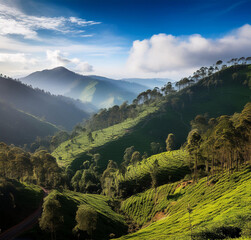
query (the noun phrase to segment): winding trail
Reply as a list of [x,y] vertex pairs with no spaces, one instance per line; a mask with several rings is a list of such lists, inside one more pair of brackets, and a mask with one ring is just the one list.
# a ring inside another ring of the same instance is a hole
[[37,223],[40,216],[41,216],[42,210],[42,206],[44,198],[48,195],[49,191],[43,188],[41,189],[44,191],[44,195],[39,206],[37,210],[27,217],[22,221],[16,225],[8,229],[1,234],[0,235],[0,240],[11,240],[18,236],[24,232],[30,229]]

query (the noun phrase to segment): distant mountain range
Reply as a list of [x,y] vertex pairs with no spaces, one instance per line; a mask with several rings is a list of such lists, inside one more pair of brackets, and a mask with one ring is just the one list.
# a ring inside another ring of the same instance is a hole
[[114,105],[119,105],[125,101],[131,102],[140,93],[147,89],[165,84],[157,79],[132,79],[116,80],[98,76],[84,76],[73,72],[63,67],[59,67],[49,70],[45,70],[33,73],[26,77],[21,79],[22,82],[5,77],[0,77],[0,112],[1,118],[0,141],[4,141],[8,143],[21,144],[30,143],[34,141],[37,136],[41,137],[53,134],[60,129],[72,130],[75,125],[85,119],[89,118],[90,114],[98,111],[98,109],[110,107]]
[[153,88],[157,86],[162,86],[166,83],[158,79],[128,79],[116,80],[94,75],[84,76],[71,71],[63,67],[58,67],[53,69],[40,71],[35,72],[21,79],[22,82],[45,90],[55,94],[59,94],[76,99],[80,99],[82,102],[91,104],[97,108],[106,108],[115,105],[119,105],[125,101],[131,101],[136,98],[138,94],[149,88]]
[[167,78],[125,78],[127,79],[122,79],[120,80],[125,81],[133,83],[137,83],[145,86],[151,89],[156,88],[154,87],[159,87],[159,88],[163,86],[168,82],[172,82],[172,80]]

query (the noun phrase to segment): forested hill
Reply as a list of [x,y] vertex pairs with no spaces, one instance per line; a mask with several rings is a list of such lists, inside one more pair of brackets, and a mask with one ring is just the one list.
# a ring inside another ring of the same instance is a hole
[[54,153],[60,164],[65,164],[66,159],[68,164],[72,162],[72,166],[75,170],[87,158],[86,153],[100,153],[103,167],[111,159],[117,162],[121,162],[126,148],[133,146],[141,153],[151,154],[156,150],[152,150],[150,146],[158,146],[157,152],[163,149],[166,137],[172,132],[175,136],[175,141],[176,147],[181,146],[186,140],[187,135],[190,130],[190,121],[194,119],[197,115],[204,115],[207,119],[220,116],[225,114],[230,115],[236,112],[240,112],[247,102],[250,101],[251,92],[250,87],[251,65],[235,65],[200,79],[193,85],[187,84],[178,92],[173,91],[167,84],[161,93],[156,89],[150,92],[141,93],[132,105],[116,107],[101,112],[93,116],[93,117],[85,127],[85,131],[79,134],[72,139],[60,145]]
[[49,93],[38,89],[34,89],[15,80],[8,78],[4,77],[0,77],[0,100],[7,103],[12,105],[13,107],[17,109],[33,115],[41,119],[66,129],[71,130],[74,125],[81,121],[89,116],[87,113],[77,108],[73,102],[73,100],[65,97],[52,95]]

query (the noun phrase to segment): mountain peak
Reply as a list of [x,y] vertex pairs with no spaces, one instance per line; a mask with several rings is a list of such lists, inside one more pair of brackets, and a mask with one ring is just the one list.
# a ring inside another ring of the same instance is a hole
[[72,71],[68,69],[63,66],[58,66],[60,67],[56,67],[52,69],[48,69],[48,71],[63,71],[72,72]]

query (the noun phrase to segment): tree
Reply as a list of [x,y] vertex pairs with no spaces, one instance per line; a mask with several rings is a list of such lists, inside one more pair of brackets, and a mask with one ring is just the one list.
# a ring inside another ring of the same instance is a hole
[[132,154],[131,161],[130,162],[135,165],[136,163],[141,161],[142,159],[140,152],[136,151]]
[[97,230],[98,218],[98,214],[96,210],[92,207],[88,205],[85,204],[81,205],[80,205],[76,213],[76,217],[75,217],[77,224],[73,230],[76,234],[79,230],[85,232],[93,239],[93,233],[94,235],[96,228]]
[[219,60],[216,62],[216,66],[220,66],[223,62],[222,60]]
[[172,151],[174,148],[175,137],[173,133],[169,133],[171,134],[168,134],[168,136],[166,140],[166,150],[168,151]]
[[87,135],[89,142],[91,142],[91,144],[94,140],[92,134],[92,132],[89,132]]
[[118,170],[118,167],[115,161],[109,160],[106,170],[103,173],[101,178],[101,182],[103,193],[104,194],[107,196],[112,197],[114,197],[116,192],[116,185],[115,181],[116,177],[116,174]]
[[236,136],[236,131],[232,121],[231,120],[229,116],[224,116],[224,115],[219,118],[219,122],[215,128],[215,133],[214,131],[216,142],[215,140],[215,145],[218,149],[219,154],[220,152],[221,166],[223,172],[224,167],[226,167],[230,170],[232,168],[233,160],[233,156],[234,150],[236,146],[235,140]]
[[134,146],[130,146],[132,147],[129,147],[125,149],[123,158],[126,164],[128,164],[131,160],[133,152],[135,151]]
[[157,175],[159,166],[157,158],[153,163],[152,167],[150,169],[150,175],[152,180],[151,184],[152,182],[152,189],[153,187],[156,191],[156,189],[158,185]]
[[250,63],[251,61],[251,57],[247,57],[246,60],[247,63]]
[[201,136],[198,132],[197,130],[192,130],[189,134],[187,140],[187,148],[190,155],[194,157],[194,176],[196,180],[197,174],[198,157],[199,153],[200,145],[202,140]]
[[175,86],[178,87],[179,92],[180,90],[181,85],[180,81],[179,81],[175,83]]
[[43,212],[41,217],[39,221],[40,228],[43,230],[51,232],[51,240],[56,239],[56,231],[63,222],[64,220],[63,216],[61,212],[61,205],[59,201],[56,198],[52,197],[47,197],[43,205]]
[[165,95],[167,95],[171,93],[172,91],[173,93],[174,88],[173,90],[172,84],[173,83],[169,82],[161,89],[164,91]]
[[99,182],[98,178],[94,171],[90,168],[83,170],[83,172],[81,178],[79,182],[79,187],[81,192],[88,193],[94,193],[98,190],[98,186]]
[[153,142],[149,145],[151,146],[151,150],[153,154],[156,154],[160,152],[160,143]]
[[96,166],[100,166],[101,162],[101,155],[98,153],[97,153],[93,155],[93,161],[95,162]]
[[245,64],[246,58],[244,57],[240,57],[238,60],[238,62],[242,63],[240,64]]

